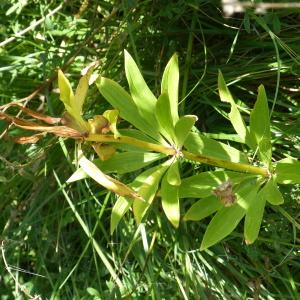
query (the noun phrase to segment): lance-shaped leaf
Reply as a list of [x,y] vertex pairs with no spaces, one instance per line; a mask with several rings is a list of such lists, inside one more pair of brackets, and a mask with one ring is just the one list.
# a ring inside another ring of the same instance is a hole
[[[143,168],[156,161],[165,157],[165,155],[160,153],[144,152],[125,152],[121,153],[117,153],[112,157],[108,160],[104,161],[97,159],[93,160],[94,164],[105,173],[114,173],[123,174],[135,171]],[[78,180],[81,180],[88,177],[82,168],[78,168],[67,181],[69,183],[74,182]]]
[[172,161],[168,159],[168,161],[156,167],[152,173],[146,178],[145,178],[144,182],[138,190],[137,190],[139,194],[142,198],[144,200],[136,199],[134,200],[133,205],[133,210],[135,219],[138,224],[140,224],[142,220],[142,219],[150,206],[153,200],[158,189],[158,186],[162,177],[166,170],[168,168]]
[[220,142],[216,141],[198,133],[191,132],[188,135],[186,140],[184,144],[188,151],[197,154],[205,155],[233,162],[237,162],[248,163],[248,159],[246,155],[240,151],[230,146]]
[[262,190],[256,195],[257,196],[252,198],[251,202],[246,214],[244,226],[244,235],[246,244],[252,244],[257,238],[259,234],[260,229],[263,217],[266,200],[264,196],[264,192]]
[[168,176],[170,169],[169,169],[162,179],[161,188],[161,196],[162,206],[165,213],[168,219],[175,228],[179,227],[180,215],[180,209],[178,193],[178,185],[173,185],[169,183]]
[[167,94],[168,97],[170,102],[171,115],[173,123],[174,127],[179,118],[178,115],[178,95],[179,79],[179,75],[178,58],[176,54],[174,54],[169,61],[164,71],[161,84],[161,94]]
[[217,243],[230,234],[236,227],[244,216],[251,202],[256,197],[259,186],[255,183],[257,181],[249,180],[242,185],[240,189],[236,193],[237,201],[234,205],[220,209],[212,219],[207,228],[202,241],[200,249],[203,250],[208,248]]
[[167,175],[166,173],[168,183],[171,185],[178,186],[180,186],[181,182],[180,174],[179,169],[179,162],[177,158],[171,165],[168,170]]
[[[112,210],[111,217],[110,232],[113,233],[120,221],[127,211],[129,210],[133,203],[133,201],[134,200],[123,197],[119,197],[116,202]],[[135,178],[133,182],[129,184],[130,187],[136,190],[138,190],[143,184],[146,179],[154,172],[159,168],[159,166],[155,166],[155,167],[149,169],[143,172]]]
[[262,193],[264,198],[270,203],[274,205],[280,205],[284,203],[284,199],[281,193],[278,188],[276,181],[274,177],[271,177],[262,189],[261,193]]
[[224,207],[224,206],[219,199],[215,196],[210,196],[206,198],[204,198],[194,203],[188,210],[185,215],[183,220],[186,221],[199,221],[214,213],[216,211]]
[[257,100],[253,109],[250,115],[250,132],[251,138],[255,141],[258,146],[258,150],[259,156],[262,161],[268,167],[270,167],[272,155],[271,135],[270,126],[270,120],[269,111],[266,93],[263,85],[259,85],[258,92]]
[[286,158],[277,162],[276,167],[276,179],[278,183],[287,184],[299,184],[300,182],[300,163],[297,159],[291,158]]
[[247,128],[238,108],[227,86],[223,76],[220,70],[219,69],[218,78],[218,88],[219,94],[221,101],[230,103],[231,107],[230,113],[228,115],[229,119],[235,130],[238,134],[242,141],[248,145],[250,147],[255,150],[255,146],[256,146],[253,140],[251,140],[250,134],[248,128]]
[[178,120],[175,126],[175,135],[176,143],[177,147],[181,148],[183,145],[187,137],[198,118],[196,117],[198,116],[190,115],[185,115]]
[[137,107],[132,98],[119,84],[114,81],[103,77],[97,78],[96,84],[100,92],[103,96],[115,109],[119,111],[120,116],[138,129],[142,131],[152,137],[158,141],[163,142],[163,139],[152,125],[140,115]]
[[135,62],[129,53],[124,49],[125,66],[125,70],[128,83],[130,91],[132,98],[136,105],[139,111],[141,116],[146,120],[158,131],[158,125],[157,121],[155,117],[155,108],[157,99],[156,98],[147,85],[140,71]]
[[[60,98],[64,104],[65,108],[69,115],[72,119],[70,124],[75,129],[81,132],[88,132],[90,128],[88,123],[83,119],[81,115],[82,111],[82,107],[85,97],[85,93],[77,91],[75,96],[72,90],[70,83],[61,70],[58,70],[58,84],[60,92]],[[88,83],[84,75],[80,80],[81,82],[79,85],[79,90],[82,91],[84,83],[88,89]],[[83,97],[84,95],[84,99],[82,99]]]
[[134,191],[129,187],[113,178],[105,174],[94,164],[84,156],[82,151],[80,149],[78,152],[78,162],[81,167],[84,171],[87,174],[98,183],[107,189],[121,196],[127,197],[130,198],[136,198],[140,199],[140,196]]
[[181,198],[204,198],[212,195],[213,190],[221,184],[229,180],[234,184],[241,182],[255,176],[251,175],[243,174],[237,172],[227,171],[210,171],[206,172],[203,172],[199,174],[189,177],[183,179],[180,188],[179,194]]
[[175,135],[173,121],[171,113],[171,103],[170,103],[168,95],[166,93],[162,93],[164,94],[161,94],[157,101],[156,106],[156,111],[155,109],[157,119],[159,124],[160,132],[169,142],[169,143],[173,144],[175,140]]

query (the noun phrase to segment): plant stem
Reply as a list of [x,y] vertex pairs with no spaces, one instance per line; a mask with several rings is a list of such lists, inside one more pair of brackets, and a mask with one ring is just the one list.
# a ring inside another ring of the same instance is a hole
[[[209,156],[197,154],[192,153],[182,149],[181,153],[185,159],[186,159],[206,164],[236,171],[269,177],[270,176],[269,171],[265,168],[250,165],[241,163],[232,162]],[[126,136],[122,136],[116,139],[113,135],[90,134],[89,136],[85,138],[86,141],[108,143],[119,143],[133,145],[141,148],[158,152],[168,155],[177,155],[178,151],[170,146],[171,147],[166,147],[161,145],[148,142],[144,141],[134,138]]]

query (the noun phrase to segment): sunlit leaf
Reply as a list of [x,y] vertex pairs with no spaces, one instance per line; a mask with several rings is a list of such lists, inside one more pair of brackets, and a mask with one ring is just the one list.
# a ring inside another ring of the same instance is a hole
[[156,106],[156,117],[158,121],[159,125],[160,131],[168,141],[172,144],[173,144],[175,139],[175,135],[172,116],[171,113],[171,108],[169,99],[168,95],[164,93],[165,94],[161,94],[157,101]]
[[[166,156],[160,153],[142,152],[125,152],[123,153],[117,153],[112,157],[108,160],[102,161],[99,159],[92,160],[94,164],[105,173],[114,173],[123,174],[135,171],[141,169],[154,162]],[[69,183],[79,180],[81,180],[89,176],[84,172],[82,168],[78,168],[73,174],[67,181]]]
[[124,49],[125,66],[125,70],[127,79],[129,86],[130,91],[132,98],[136,105],[142,117],[149,122],[152,126],[158,130],[158,126],[157,121],[155,117],[155,108],[157,99],[156,98],[147,85],[140,71],[135,62],[129,53]]
[[143,118],[140,114],[135,103],[132,98],[119,84],[114,81],[103,77],[97,78],[96,84],[100,92],[104,97],[115,109],[119,111],[120,116],[127,121],[137,128],[146,133],[158,141],[162,141],[162,138],[159,134],[148,121]]
[[217,187],[224,182],[229,180],[234,184],[241,182],[244,180],[255,177],[254,175],[242,174],[237,172],[227,171],[209,171],[207,172],[203,172],[199,174],[189,177],[183,179],[180,187],[179,194],[180,198],[202,198],[207,197],[212,195],[213,189]]
[[215,196],[210,196],[206,198],[204,198],[194,203],[188,210],[185,215],[183,220],[186,221],[199,221],[214,213],[216,211],[224,207],[219,199]]
[[270,121],[269,111],[266,93],[263,85],[259,85],[258,92],[257,100],[253,109],[250,115],[250,134],[253,140],[255,140],[258,146],[258,150],[259,156],[266,166],[269,167],[271,162],[272,152],[271,140]]
[[256,197],[257,191],[259,187],[253,180],[247,180],[236,193],[238,201],[234,205],[220,209],[212,219],[207,228],[202,241],[200,249],[203,250],[208,248],[217,243],[223,239],[227,236],[234,230],[246,213],[252,200]]
[[179,170],[179,161],[176,159],[171,165],[169,168],[166,177],[167,175],[167,180],[170,185],[179,186],[181,183],[180,173]]
[[255,148],[255,144],[251,140],[248,128],[247,128],[238,108],[227,86],[222,74],[220,70],[219,69],[218,80],[218,88],[219,94],[221,101],[230,103],[231,107],[230,114],[229,112],[228,116],[235,130],[238,134],[243,142],[247,144],[252,148]]
[[257,238],[259,234],[260,229],[263,217],[266,200],[264,196],[264,193],[260,191],[256,196],[252,198],[250,205],[248,209],[245,217],[244,230],[244,235],[246,243],[247,244],[252,244]]
[[274,205],[280,205],[284,203],[284,199],[280,191],[279,190],[274,177],[271,177],[262,189],[261,193],[262,193],[264,198],[270,203]]
[[58,73],[58,85],[60,92],[60,98],[63,102],[65,104],[71,106],[71,99],[74,95],[71,85],[69,81],[61,70],[59,68]]
[[161,88],[161,93],[164,94],[164,92],[168,96],[170,103],[171,115],[174,127],[179,118],[178,115],[178,95],[179,79],[179,75],[178,58],[176,54],[174,54],[169,61],[164,71],[162,79]]
[[248,159],[246,155],[240,151],[230,146],[220,142],[216,141],[198,133],[190,132],[184,144],[188,151],[197,154],[205,155],[229,161],[236,162],[248,163]]
[[120,196],[117,200],[112,209],[111,215],[110,228],[110,232],[112,235],[120,221],[127,211],[129,210],[133,203],[133,200],[131,199],[125,198]]
[[[113,233],[122,218],[128,210],[129,210],[133,203],[132,199],[125,198],[123,197],[119,197],[112,210],[111,219],[110,230],[111,234]],[[153,173],[159,169],[159,165],[149,169],[143,172],[136,177],[133,182],[128,185],[132,188],[132,189],[137,190],[141,187],[146,179]]]
[[286,158],[277,162],[276,167],[276,179],[278,183],[287,184],[299,184],[300,182],[300,162],[296,159],[290,158]]
[[165,213],[168,219],[175,228],[179,227],[180,215],[180,209],[178,193],[178,185],[171,185],[168,180],[168,171],[164,176],[162,180],[161,187],[161,194],[162,206]]
[[171,162],[170,160],[160,165],[153,169],[154,170],[144,181],[140,188],[137,190],[139,194],[143,200],[137,199],[134,200],[133,205],[133,210],[135,219],[138,224],[140,224],[142,220],[142,219],[150,206],[153,200],[158,189],[158,186],[162,177],[166,170],[169,166]]
[[182,147],[188,135],[198,118],[196,116],[192,115],[186,115],[182,117],[176,122],[175,128],[175,132],[176,144],[178,148]]

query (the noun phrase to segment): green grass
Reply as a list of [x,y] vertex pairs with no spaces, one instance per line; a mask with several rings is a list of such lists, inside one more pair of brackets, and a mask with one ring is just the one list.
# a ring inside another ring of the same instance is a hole
[[[74,141],[47,136],[35,145],[17,145],[6,139],[0,139],[0,225],[2,245],[2,259],[0,271],[0,299],[25,299],[36,294],[43,299],[288,299],[300,299],[299,228],[300,186],[284,186],[285,204],[280,207],[267,207],[260,236],[255,245],[245,246],[242,235],[242,224],[224,241],[208,250],[200,252],[199,248],[207,223],[182,223],[177,231],[171,227],[158,203],[155,203],[145,223],[137,227],[131,213],[126,214],[112,237],[109,233],[110,212],[116,197],[108,193],[90,179],[70,185],[63,184],[76,168],[73,162],[75,150]],[[177,52],[180,60],[181,112],[198,115],[197,127],[204,132],[217,134],[220,139],[233,133],[224,115],[229,106],[220,101],[216,90],[218,69],[222,72],[246,117],[255,102],[258,84],[264,84],[273,113],[271,119],[275,158],[280,159],[287,155],[298,157],[300,148],[299,93],[300,56],[298,26],[299,10],[281,10],[261,16],[241,15],[226,19],[222,15],[219,1],[178,1],[171,6],[168,1],[119,1],[115,4],[110,1],[89,1],[85,10],[76,18],[83,1],[67,1],[58,12],[32,30],[0,48],[0,105],[19,100],[38,90],[37,97],[22,99],[29,107],[58,117],[63,111],[63,106],[58,97],[55,74],[58,67],[64,68],[74,85],[79,77],[81,68],[91,61],[100,60],[99,72],[126,86],[123,62],[123,49],[127,48],[141,68],[148,83],[157,96],[164,66],[173,53]],[[29,1],[22,7],[19,1],[7,0],[0,3],[0,41],[4,41],[58,7],[63,1]],[[108,106],[94,86],[90,91],[85,110],[87,118],[103,112]],[[182,211],[187,211],[194,199],[189,199],[181,203]],[[132,176],[126,175],[119,180],[130,183]],[[13,129],[10,134],[17,135],[21,133],[21,129]],[[198,171],[209,169],[204,165],[196,165]],[[194,171],[187,167],[184,171],[187,177]],[[1,133],[7,125],[0,120]]]

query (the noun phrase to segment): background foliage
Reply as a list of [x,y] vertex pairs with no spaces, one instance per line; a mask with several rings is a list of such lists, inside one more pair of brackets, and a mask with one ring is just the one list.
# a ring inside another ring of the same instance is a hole
[[[299,186],[287,186],[282,189],[286,201],[282,207],[268,207],[258,241],[249,247],[244,244],[240,227],[224,241],[208,250],[200,252],[199,247],[206,226],[195,222],[182,222],[177,230],[171,228],[159,205],[154,206],[146,223],[137,228],[131,215],[127,214],[112,237],[109,233],[110,214],[115,198],[89,179],[69,186],[64,183],[74,170],[74,142],[48,136],[35,145],[17,145],[5,139],[0,140],[0,177],[1,213],[0,218],[3,262],[0,271],[0,299],[23,299],[25,294],[39,295],[44,299],[146,299],[291,299],[299,299],[299,216]],[[140,67],[149,86],[158,96],[161,76],[165,65],[174,52],[178,54],[180,66],[180,86],[181,112],[198,115],[197,127],[217,139],[231,138],[235,147],[240,146],[224,113],[228,111],[228,104],[219,101],[217,90],[218,68],[222,72],[241,108],[246,112],[254,105],[258,84],[264,84],[272,111],[271,125],[275,159],[281,159],[286,154],[299,158],[300,143],[299,92],[299,10],[270,11],[261,17],[248,13],[224,19],[219,1],[178,1],[172,5],[167,1],[33,1],[3,0],[0,4],[0,105],[21,99],[28,107],[56,116],[60,116],[64,109],[57,92],[56,76],[57,68],[62,68],[72,83],[77,83],[81,68],[90,62],[99,60],[101,74],[126,86],[123,59],[123,48],[128,49]],[[110,108],[94,86],[90,91],[85,109],[87,118]],[[56,9],[56,13],[45,18],[43,22],[19,37],[15,34],[31,25]],[[187,177],[196,171],[210,170],[206,165],[195,165],[194,171],[189,167],[183,170]],[[191,206],[192,199],[181,202],[182,212]],[[133,179],[127,175],[118,179],[128,183]],[[35,91],[39,92],[36,97],[27,97]],[[7,124],[0,122],[1,133]],[[15,281],[4,266],[9,266]],[[27,288],[24,294],[17,285]],[[18,134],[20,129],[14,129],[14,134]]]

